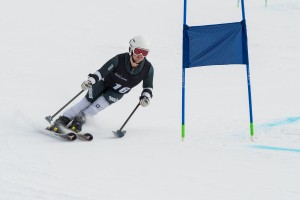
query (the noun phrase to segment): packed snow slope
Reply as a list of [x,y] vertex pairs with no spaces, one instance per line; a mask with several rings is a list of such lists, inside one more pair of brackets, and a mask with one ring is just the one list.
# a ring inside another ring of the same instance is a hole
[[[300,2],[296,0],[272,0],[265,7],[265,1],[245,1],[248,36],[255,136],[252,143],[249,136],[249,114],[245,65],[237,65],[197,67],[186,70],[186,139],[181,141],[181,102],[183,1],[165,0],[133,0],[129,1],[115,0],[106,1],[88,0],[26,0],[1,0],[0,13],[0,124],[0,200],[147,200],[221,200],[300,200],[300,96],[299,92],[300,62]],[[91,142],[78,141],[66,142],[45,134],[42,130],[48,125],[44,117],[53,114],[81,90],[80,85],[86,79],[88,74],[96,71],[102,64],[115,55],[127,51],[129,39],[138,34],[146,35],[151,39],[152,47],[148,58],[155,68],[154,95],[150,105],[145,108],[139,107],[126,126],[127,134],[123,139],[114,138],[112,132],[120,128],[137,103],[142,87],[138,86],[121,100],[89,120],[84,130],[93,133],[95,139]],[[241,9],[236,0],[227,1],[217,0],[204,1],[188,0],[187,24],[192,26],[242,21]]]

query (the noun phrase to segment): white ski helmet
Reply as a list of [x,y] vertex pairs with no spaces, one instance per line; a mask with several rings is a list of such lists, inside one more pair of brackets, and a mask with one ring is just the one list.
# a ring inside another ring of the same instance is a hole
[[135,48],[139,48],[147,50],[149,53],[150,51],[150,45],[149,41],[146,37],[139,35],[134,37],[129,41],[130,46],[129,47],[129,54],[132,55],[132,50]]

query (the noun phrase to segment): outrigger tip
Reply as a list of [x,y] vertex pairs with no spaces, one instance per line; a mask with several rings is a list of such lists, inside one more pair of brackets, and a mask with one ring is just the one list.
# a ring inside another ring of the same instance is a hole
[[52,117],[52,116],[48,115],[50,116],[46,116],[45,118],[51,125]]
[[116,130],[118,131],[114,131],[112,132],[116,135],[115,136],[120,138],[124,137],[124,136],[126,132],[125,130]]

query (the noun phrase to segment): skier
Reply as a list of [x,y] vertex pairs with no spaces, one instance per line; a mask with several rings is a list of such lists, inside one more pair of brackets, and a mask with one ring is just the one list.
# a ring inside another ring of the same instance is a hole
[[61,132],[60,126],[69,128],[77,133],[82,130],[82,126],[86,121],[86,117],[93,116],[107,107],[119,100],[134,87],[143,81],[143,89],[140,97],[139,98],[140,105],[144,107],[148,106],[152,97],[154,68],[151,63],[146,58],[150,50],[149,46],[149,42],[145,36],[134,36],[129,42],[129,52],[119,54],[109,60],[98,70],[94,73],[88,75],[88,79],[84,81],[81,85],[82,90],[89,90],[83,99],[73,106],[65,111],[48,129],[55,132]]

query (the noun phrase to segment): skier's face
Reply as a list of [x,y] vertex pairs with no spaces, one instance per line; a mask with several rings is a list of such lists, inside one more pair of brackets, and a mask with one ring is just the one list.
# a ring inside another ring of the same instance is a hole
[[139,64],[144,58],[144,56],[140,54],[137,55],[133,53],[132,56],[133,61],[137,64]]

